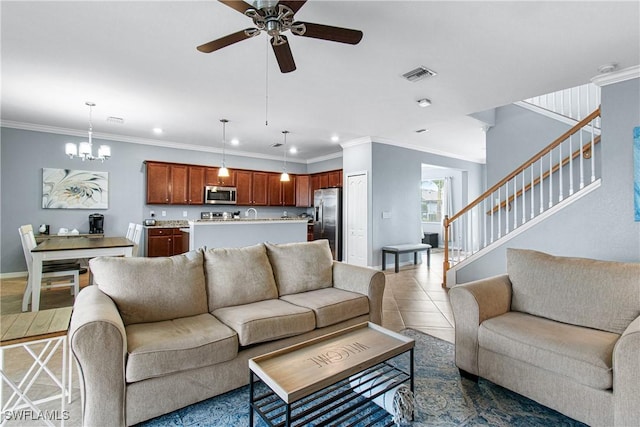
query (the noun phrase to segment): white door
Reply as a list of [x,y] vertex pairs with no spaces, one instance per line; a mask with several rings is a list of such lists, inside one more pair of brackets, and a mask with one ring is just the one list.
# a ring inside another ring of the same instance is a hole
[[347,250],[346,262],[353,265],[367,266],[367,256],[368,250],[367,233],[368,213],[367,209],[368,197],[367,174],[347,175],[346,219],[346,252]]

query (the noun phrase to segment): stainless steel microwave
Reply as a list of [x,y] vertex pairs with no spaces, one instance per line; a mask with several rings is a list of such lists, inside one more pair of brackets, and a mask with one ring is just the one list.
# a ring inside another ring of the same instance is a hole
[[204,197],[204,204],[220,204],[235,205],[237,192],[236,187],[207,186],[205,186]]

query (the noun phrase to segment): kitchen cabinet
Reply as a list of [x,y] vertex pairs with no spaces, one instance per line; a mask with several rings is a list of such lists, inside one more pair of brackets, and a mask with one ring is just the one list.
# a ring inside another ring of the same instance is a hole
[[286,182],[279,181],[281,174],[277,173],[270,173],[268,176],[268,206],[293,206],[296,204],[295,195],[295,185],[296,177],[290,174],[290,181]]
[[147,231],[147,249],[146,251],[147,257],[152,257],[171,256],[179,254],[183,252],[183,234],[179,228],[149,228]]
[[176,204],[180,205],[195,204],[204,204],[204,191],[205,169],[203,166],[194,166],[188,165],[157,162],[146,162],[147,170],[147,204]]
[[296,193],[295,196],[295,207],[311,207],[313,204],[313,194],[311,186],[311,179],[310,175],[296,175],[295,186]]
[[268,187],[269,173],[263,172],[258,172],[242,170],[236,170],[236,182],[237,194],[236,199],[238,205],[255,206],[266,206],[268,203]]
[[235,178],[236,175],[235,170],[229,170],[229,177],[219,177],[218,175],[219,167],[207,167],[205,177],[205,185],[220,186],[232,187],[236,185]]
[[328,187],[342,187],[343,181],[342,174],[342,170],[337,170],[328,172],[327,171],[327,175]]

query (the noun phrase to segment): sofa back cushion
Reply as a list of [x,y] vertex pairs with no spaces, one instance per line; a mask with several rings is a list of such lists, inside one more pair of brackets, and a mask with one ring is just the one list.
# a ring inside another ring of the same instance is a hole
[[207,304],[202,249],[170,257],[145,258],[101,257],[90,260],[90,267],[93,274],[95,284],[116,303],[125,325],[168,320],[207,313]]
[[252,246],[239,248],[216,248],[205,251],[205,269],[209,311],[212,312],[218,308],[241,305],[265,300],[278,298],[277,290],[273,272],[264,244],[260,244]]
[[507,272],[512,285],[512,300],[511,309],[562,322],[621,334],[631,322],[640,315],[640,263],[627,263],[579,258],[559,257],[535,251],[509,248],[507,252]]
[[310,242],[278,244],[266,243],[267,251],[275,276],[278,291],[280,296],[320,289],[332,286],[332,273],[333,259],[328,240],[323,239]]

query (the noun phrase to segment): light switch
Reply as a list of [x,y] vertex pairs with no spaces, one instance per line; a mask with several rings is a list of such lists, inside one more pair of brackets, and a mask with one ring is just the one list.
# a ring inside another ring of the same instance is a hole
[[188,212],[187,211],[183,211],[183,217],[188,217]]
[[383,219],[387,219],[391,218],[391,212],[389,211],[383,211],[382,213],[382,217]]
[[166,217],[166,211],[163,210],[161,213],[161,215],[162,217]]

